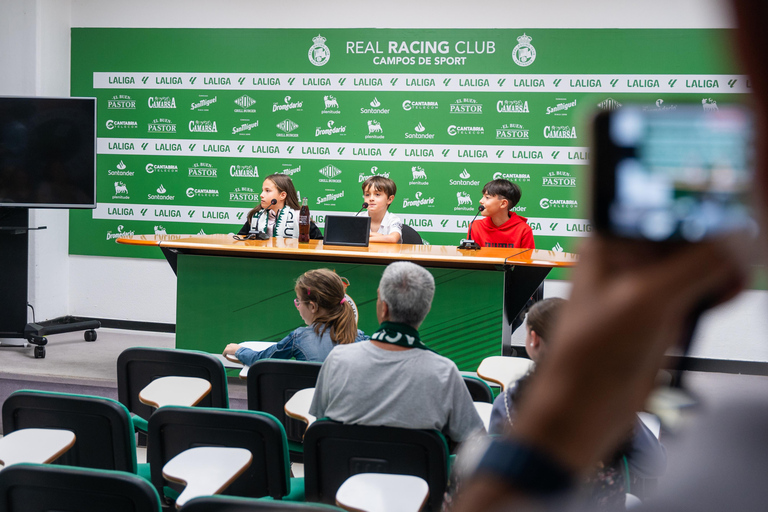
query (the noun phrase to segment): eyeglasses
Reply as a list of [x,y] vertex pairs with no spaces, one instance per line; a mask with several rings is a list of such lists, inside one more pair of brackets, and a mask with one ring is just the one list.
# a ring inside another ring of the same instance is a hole
[[293,301],[296,308],[299,308],[299,305],[303,303],[307,303],[311,301],[299,301],[298,299],[294,299]]

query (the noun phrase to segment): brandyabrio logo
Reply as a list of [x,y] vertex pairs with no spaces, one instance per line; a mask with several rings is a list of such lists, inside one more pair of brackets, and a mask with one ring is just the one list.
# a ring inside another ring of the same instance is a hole
[[546,107],[546,115],[567,116],[569,110],[577,105],[577,100],[570,101],[564,98],[556,98],[555,101],[559,102],[553,107]]
[[391,109],[385,108],[381,108],[381,104],[379,100],[375,97],[370,103],[371,108],[361,108],[360,111],[361,114],[389,114]]
[[450,136],[461,135],[484,135],[484,127],[478,126],[461,126],[451,125],[447,127],[447,132]]
[[337,193],[330,193],[323,197],[316,198],[316,204],[323,204],[327,203],[333,205],[336,200],[344,197],[344,191]]
[[190,187],[186,191],[186,196],[190,198],[197,197],[219,197],[219,191],[214,189],[201,189]]
[[148,163],[145,167],[146,173],[152,174],[155,172],[178,172],[178,167],[173,164],[156,164]]
[[435,198],[433,197],[422,197],[423,195],[422,191],[417,191],[414,196],[413,200],[406,198],[403,201],[403,208],[412,207],[419,207],[425,205],[433,207],[434,206]]
[[188,126],[189,131],[194,133],[197,132],[210,133],[214,133],[218,132],[217,128],[216,121],[206,120],[190,120]]
[[611,98],[609,98],[597,104],[597,107],[601,109],[610,111],[615,110],[623,106],[621,103]]
[[291,133],[299,127],[298,124],[289,119],[285,119],[276,125],[283,133],[277,133],[277,137],[298,137],[298,133]]
[[295,168],[290,168],[280,171],[280,173],[286,175],[291,176],[299,172],[301,172],[301,166],[299,166]]
[[510,124],[503,124],[502,127],[496,129],[496,139],[505,140],[510,140],[529,139],[529,130],[524,128],[521,124]]
[[113,233],[111,230],[106,233],[106,241],[116,239],[121,237],[134,236],[136,232],[132,230],[130,231],[124,231],[124,225],[117,225],[117,231]]
[[529,107],[527,101],[519,100],[498,100],[496,106],[497,112],[502,113],[529,113]]
[[553,126],[549,125],[544,127],[543,132],[545,138],[566,139],[575,139],[577,138],[575,126]]
[[217,95],[212,98],[206,98],[199,101],[191,104],[190,110],[207,111],[210,109],[206,108],[217,102]]
[[311,63],[316,66],[323,66],[330,60],[330,50],[325,44],[326,38],[319,35],[313,39],[313,43],[308,52],[308,57]]
[[249,108],[258,102],[251,97],[247,95],[243,95],[234,100],[234,103],[241,108],[235,108],[234,112],[240,113],[244,112],[255,113],[257,110]]
[[405,132],[405,138],[428,139],[434,139],[435,135],[434,133],[427,133],[425,128],[420,121],[414,128],[414,133]]
[[326,177],[326,179],[320,179],[319,182],[322,183],[341,183],[341,179],[332,179],[341,174],[342,171],[332,165],[329,165],[317,171],[322,175]]
[[129,193],[127,187],[125,183],[121,181],[114,182],[115,193],[112,197],[112,199],[129,199]]
[[198,162],[200,163],[195,163],[190,167],[188,169],[188,177],[198,177],[217,178],[217,168],[214,168],[210,163]]
[[335,96],[331,95],[325,95],[323,98],[324,104],[324,108],[321,112],[321,114],[340,114],[340,107],[338,101]]
[[542,185],[546,187],[563,187],[572,188],[576,186],[576,178],[572,176],[570,172],[566,171],[559,171],[550,172],[542,178]]
[[176,124],[169,119],[159,118],[160,119],[155,119],[150,123],[148,125],[148,133],[176,133]]
[[578,200],[561,200],[542,198],[539,203],[540,207],[543,209],[547,209],[551,207],[556,208],[574,208],[578,207]]
[[148,199],[153,200],[162,200],[173,201],[176,197],[173,195],[168,195],[166,188],[161,184],[156,190],[157,194],[148,194]]
[[126,128],[137,128],[139,124],[135,121],[121,121],[107,120],[105,124],[107,129],[110,130],[117,128],[119,129]]
[[379,121],[375,120],[368,120],[367,123],[368,129],[368,133],[365,137],[365,139],[384,139],[383,131],[382,127]]
[[260,195],[251,188],[249,187],[238,187],[233,191],[229,193],[229,202],[239,202],[254,203],[260,201]]
[[257,166],[253,165],[231,165],[229,171],[231,177],[259,178],[258,170]]
[[404,100],[402,106],[403,110],[407,111],[414,110],[434,110],[439,108],[438,102],[434,101],[422,101]]
[[117,170],[108,170],[108,175],[113,176],[133,176],[135,171],[126,170],[126,164],[121,160],[116,166]]
[[505,179],[510,181],[514,181],[518,182],[523,181],[530,181],[530,174],[526,173],[507,173],[497,172],[493,174],[493,180],[500,179]]
[[473,99],[465,98],[463,99],[459,99],[455,102],[450,105],[450,114],[482,114],[483,109],[483,105],[475,100]]
[[175,97],[166,96],[164,97],[153,96],[148,98],[148,107],[151,109],[175,109],[176,107]]
[[108,100],[108,109],[117,109],[119,110],[128,109],[132,110],[136,108],[136,102],[130,96],[126,95],[116,95],[112,97],[114,98]]
[[460,180],[450,179],[449,181],[449,185],[454,186],[479,186],[480,184],[479,180],[471,180],[471,174],[465,169],[459,174]]
[[329,135],[340,134],[344,135],[346,131],[346,126],[338,126],[340,127],[334,126],[335,122],[331,119],[327,124],[327,129],[322,128],[320,127],[316,127],[316,132],[315,136],[317,137],[321,135]]
[[280,104],[276,102],[273,103],[273,112],[280,111],[285,111],[294,110],[303,111],[303,101],[290,101],[292,100],[291,96],[284,96],[284,103]]
[[530,44],[532,37],[528,36],[524,33],[523,35],[518,37],[517,40],[519,44],[514,47],[512,54],[513,61],[519,66],[526,67],[532,64],[536,57],[536,49]]
[[243,135],[250,135],[250,130],[259,126],[259,121],[257,120],[254,122],[247,122],[243,123],[239,126],[233,127],[232,130],[232,135],[240,134]]

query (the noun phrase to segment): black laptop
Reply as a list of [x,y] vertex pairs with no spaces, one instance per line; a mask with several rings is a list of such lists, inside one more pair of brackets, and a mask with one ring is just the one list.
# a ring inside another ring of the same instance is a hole
[[355,246],[368,247],[369,242],[371,218],[367,216],[326,216],[325,223],[324,239],[323,244],[328,245]]

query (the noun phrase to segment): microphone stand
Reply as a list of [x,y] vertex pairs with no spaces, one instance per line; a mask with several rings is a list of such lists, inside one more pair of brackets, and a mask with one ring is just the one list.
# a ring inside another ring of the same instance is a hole
[[473,240],[472,235],[472,226],[477,217],[485,208],[482,205],[478,206],[478,211],[473,218],[470,224],[469,228],[468,239],[463,239],[458,247],[459,249],[472,250],[479,250],[480,246]]

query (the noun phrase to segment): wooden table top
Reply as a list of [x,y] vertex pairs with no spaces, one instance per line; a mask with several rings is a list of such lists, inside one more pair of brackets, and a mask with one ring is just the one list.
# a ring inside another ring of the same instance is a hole
[[266,240],[251,240],[237,241],[230,235],[219,234],[215,235],[140,235],[118,238],[117,243],[132,245],[154,246],[192,251],[199,253],[294,259],[315,259],[348,260],[373,263],[388,263],[393,261],[404,260],[436,266],[457,266],[469,268],[489,268],[500,265],[540,266],[554,268],[575,266],[579,260],[577,254],[533,249],[495,248],[484,247],[478,250],[461,250],[454,246],[372,243],[367,247],[327,246],[320,240],[312,240],[308,243],[299,243],[297,239],[276,237]]

